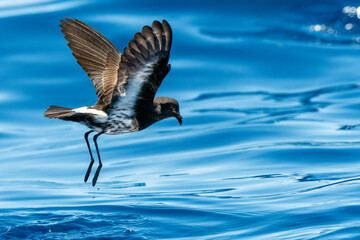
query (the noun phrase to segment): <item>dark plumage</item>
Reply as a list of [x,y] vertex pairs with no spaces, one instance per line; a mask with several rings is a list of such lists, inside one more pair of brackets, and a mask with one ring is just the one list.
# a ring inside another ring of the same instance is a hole
[[156,122],[171,117],[175,117],[181,125],[182,121],[179,111],[179,104],[175,99],[164,97],[155,97],[156,92],[170,69],[168,62],[172,40],[172,31],[167,21],[163,20],[162,23],[154,20],[152,27],[144,26],[141,32],[136,33],[134,37],[124,49],[122,55],[111,42],[93,28],[77,19],[66,18],[67,21],[61,20],[61,27],[75,58],[80,66],[85,70],[95,87],[98,100],[94,106],[73,109],[55,106],[50,106],[44,113],[45,117],[78,122],[87,126],[92,129],[84,135],[91,157],[91,161],[85,177],[85,183],[89,176],[94,161],[88,140],[88,135],[95,130],[94,140],[99,160],[99,165],[93,179],[93,186],[95,186],[102,165],[96,139],[102,134],[119,134],[137,131],[144,129]]

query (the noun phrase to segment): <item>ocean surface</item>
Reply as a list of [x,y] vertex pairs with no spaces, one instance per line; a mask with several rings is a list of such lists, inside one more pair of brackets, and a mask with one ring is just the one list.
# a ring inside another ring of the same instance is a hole
[[[358,1],[321,0],[188,1],[130,0],[115,1],[85,0],[64,1],[50,0],[13,0],[0,3],[0,239],[260,239],[360,239],[360,9]],[[102,135],[98,141],[104,165],[95,188],[83,180],[90,158],[83,135],[88,129],[76,123],[45,119],[42,114],[50,104],[73,108],[95,104],[96,96],[92,84],[71,53],[60,30],[59,21],[65,17],[78,18],[101,32],[122,51],[135,32],[157,20],[166,19],[172,27],[174,36],[170,60],[172,68],[156,95],[172,97],[179,101],[181,114],[184,118],[182,127],[174,118],[162,121],[141,132],[114,136]]]

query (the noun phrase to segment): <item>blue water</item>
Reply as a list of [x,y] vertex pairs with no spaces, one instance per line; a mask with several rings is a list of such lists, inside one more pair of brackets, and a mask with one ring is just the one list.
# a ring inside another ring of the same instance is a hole
[[[360,9],[356,1],[309,0],[201,1],[99,1],[16,0],[0,2],[0,113],[0,239],[360,239],[360,29]],[[170,61],[173,67],[156,95],[178,98],[184,122],[180,128],[175,118],[164,120],[141,132],[114,136],[100,136],[99,143],[104,165],[96,188],[82,181],[90,159],[83,137],[86,128],[79,124],[42,118],[42,114],[49,105],[79,107],[95,104],[96,96],[91,82],[72,56],[58,25],[65,16],[74,17],[86,22],[101,32],[121,50],[138,30],[155,20],[167,19],[173,28],[174,38]]]

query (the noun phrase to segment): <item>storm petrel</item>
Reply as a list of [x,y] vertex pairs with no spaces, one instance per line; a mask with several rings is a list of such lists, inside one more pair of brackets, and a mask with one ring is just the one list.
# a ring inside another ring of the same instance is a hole
[[96,132],[93,138],[97,153],[99,164],[92,181],[92,186],[96,184],[102,164],[96,139],[102,134],[108,134],[112,135],[140,131],[161,120],[171,117],[175,117],[181,125],[182,121],[177,100],[167,97],[154,97],[161,83],[170,70],[169,56],[172,40],[172,31],[167,21],[163,19],[162,23],[154,20],[152,27],[144,26],[141,32],[135,33],[134,37],[124,49],[122,55],[112,43],[96,30],[85,23],[77,19],[66,18],[67,21],[61,20],[61,27],[70,48],[79,65],[85,70],[95,87],[98,100],[94,106],[76,108],[74,109],[56,106],[51,106],[44,112],[45,118],[55,118],[68,121],[78,122],[92,129],[85,133],[84,137],[91,157],[91,161],[87,170],[84,181],[88,180],[94,161],[88,139],[89,133]]

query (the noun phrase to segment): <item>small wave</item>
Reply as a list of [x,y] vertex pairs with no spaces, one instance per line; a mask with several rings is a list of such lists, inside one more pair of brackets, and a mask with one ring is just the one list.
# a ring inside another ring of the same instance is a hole
[[85,2],[79,0],[68,2],[57,1],[43,0],[32,0],[30,1],[15,1],[12,3],[4,4],[0,4],[0,18],[6,18],[19,16],[30,15],[60,11],[73,8],[85,4]]
[[[241,125],[265,123],[276,123],[290,120],[294,120],[301,115],[308,113],[317,113],[335,104],[335,102],[313,100],[316,98],[320,99],[324,96],[330,94],[338,94],[344,92],[354,91],[359,89],[359,84],[348,84],[344,85],[332,86],[312,90],[289,93],[279,93],[266,91],[242,92],[204,93],[190,100],[195,102],[204,101],[209,101],[219,99],[225,99],[230,103],[232,107],[217,107],[216,105],[211,108],[197,108],[193,110],[193,112],[204,113],[227,113],[235,117],[237,113],[245,116],[240,116],[243,120],[237,123]],[[259,102],[259,98],[263,100],[263,105],[270,105],[267,107],[243,107],[241,108],[233,106],[247,106],[250,101]],[[350,130],[345,127],[341,127],[340,130]],[[200,106],[206,106],[205,104]]]
[[[213,26],[212,28],[204,27],[200,27],[199,33],[204,36],[221,41],[237,41],[247,39],[251,39],[272,41],[284,43],[285,42],[298,42],[322,44],[335,44],[351,45],[360,43],[360,7],[354,6],[344,6],[340,3],[328,2],[323,1],[320,3],[305,4],[292,11],[284,11],[274,17],[270,20],[262,15],[248,15],[246,21],[240,22],[235,28],[233,24],[225,24],[226,26],[219,27]],[[274,4],[271,10],[276,12],[277,5]]]
[[266,97],[270,99],[281,101],[288,99],[294,98],[298,98],[303,103],[307,103],[311,101],[311,99],[317,97],[321,95],[326,94],[337,92],[348,91],[360,88],[359,84],[347,84],[345,85],[340,85],[327,87],[323,87],[319,89],[290,93],[273,93],[265,91],[241,92],[233,92],[211,93],[204,93],[191,100],[194,101],[199,101],[216,98],[231,97],[235,96],[254,95],[258,95]]

